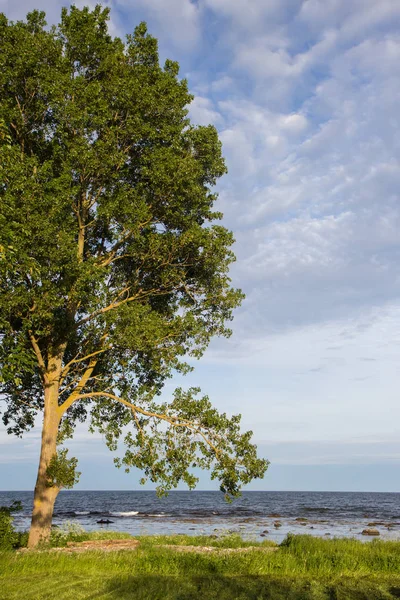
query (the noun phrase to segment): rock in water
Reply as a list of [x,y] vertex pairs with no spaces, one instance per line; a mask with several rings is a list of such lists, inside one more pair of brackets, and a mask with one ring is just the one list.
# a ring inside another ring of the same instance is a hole
[[380,533],[377,529],[373,528],[367,528],[362,531],[362,535],[371,536],[379,536],[380,534]]
[[97,524],[110,524],[114,522],[108,519],[101,519],[97,521]]

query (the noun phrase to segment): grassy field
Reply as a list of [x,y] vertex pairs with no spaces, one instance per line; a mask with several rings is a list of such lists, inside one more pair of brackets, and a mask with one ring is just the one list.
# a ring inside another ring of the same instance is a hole
[[[345,539],[326,540],[304,536],[291,536],[274,551],[268,551],[273,542],[250,543],[261,548],[242,552],[225,553],[222,548],[237,548],[250,545],[236,536],[219,539],[204,537],[195,538],[183,536],[141,538],[139,550],[104,553],[100,551],[73,555],[47,552],[18,554],[14,551],[0,553],[0,600],[40,600],[44,599],[67,600],[129,600],[190,600],[196,598],[211,600],[271,599],[276,600],[380,600],[400,597],[400,542],[385,542],[377,540],[366,543]],[[216,546],[222,550],[211,553],[177,552],[161,546],[178,545]],[[124,537],[109,533],[105,536],[91,534],[90,539],[105,537]]]

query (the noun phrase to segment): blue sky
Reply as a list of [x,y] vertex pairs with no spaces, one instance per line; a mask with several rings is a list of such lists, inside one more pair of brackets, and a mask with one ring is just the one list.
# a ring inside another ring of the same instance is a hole
[[[271,460],[271,467],[264,481],[255,483],[252,489],[303,489],[400,491],[400,261],[400,147],[400,2],[387,0],[159,0],[110,0],[112,34],[123,36],[143,19],[159,41],[161,58],[177,59],[195,97],[191,110],[192,121],[202,124],[213,123],[219,130],[230,173],[220,182],[218,208],[224,212],[224,223],[235,232],[237,261],[232,269],[232,279],[248,296],[234,319],[232,339],[214,341],[192,375],[183,381],[176,379],[166,388],[166,395],[177,385],[199,385],[220,409],[243,414],[244,427],[252,429],[261,453]],[[126,475],[113,469],[112,457],[101,441],[80,428],[70,450],[81,460],[81,489],[137,489],[138,474]],[[28,489],[33,487],[39,448],[39,430],[34,430],[22,441],[11,438],[0,427],[0,489]],[[57,22],[63,2],[56,0],[0,1],[0,9],[11,19],[23,18],[33,7],[45,10],[50,23]],[[201,488],[211,488],[206,476],[201,477]]]

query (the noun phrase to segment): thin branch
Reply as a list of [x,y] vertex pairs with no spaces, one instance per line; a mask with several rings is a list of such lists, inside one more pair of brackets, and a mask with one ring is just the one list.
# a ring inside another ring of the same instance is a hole
[[[133,296],[129,296],[123,300],[117,302],[115,299],[111,304],[96,311],[85,317],[76,323],[77,328],[78,327],[87,322],[98,316],[116,308],[122,305],[135,300],[140,297],[140,293]],[[127,291],[130,288],[125,288],[117,297],[117,298]]]
[[144,436],[144,433],[137,416],[136,411],[135,409],[132,409],[132,411],[136,424],[137,427],[141,434],[143,440]]
[[100,263],[99,262],[99,267],[105,267],[109,265],[115,258],[118,251],[123,245],[132,234],[133,236],[133,231],[129,229],[123,236],[109,251],[108,253],[108,257],[105,259]]
[[18,402],[19,403],[20,403],[28,407],[33,410],[35,410],[38,408],[36,407],[35,407],[23,400],[19,399]]
[[[76,323],[76,328],[98,316],[125,304],[139,299],[143,299],[149,296],[160,296],[165,295],[171,293],[171,290],[175,287],[172,283],[168,289],[168,287],[164,289],[158,288],[145,291],[144,292],[141,288],[138,293],[132,296],[129,296],[123,300],[118,302],[114,301],[109,305],[103,308],[96,311],[85,317]],[[126,289],[119,293],[119,297],[120,296]]]
[[88,359],[98,355],[105,352],[110,349],[111,345],[109,347],[98,350],[81,358],[76,358],[76,357],[66,364],[61,373],[60,378],[60,386],[64,378],[68,373],[72,365],[75,364],[83,362]]
[[[20,403],[28,407],[33,410],[37,410],[38,408],[38,406],[34,406],[27,402],[19,398],[18,401],[18,403]],[[6,399],[0,398],[0,402],[3,402],[7,404],[8,401]],[[13,392],[15,393],[19,396],[22,394],[18,391]]]
[[92,196],[86,206],[87,210],[90,210],[98,200],[100,196],[103,192],[105,188],[105,186],[100,186],[100,187],[97,193],[94,197]]
[[[124,243],[135,233],[133,230],[129,230],[122,234],[121,240],[120,238],[108,252],[108,257],[98,264],[101,267],[105,267],[112,263],[116,259],[116,255],[119,249],[123,247]],[[138,232],[144,227],[153,221],[152,217],[141,223],[136,228]]]

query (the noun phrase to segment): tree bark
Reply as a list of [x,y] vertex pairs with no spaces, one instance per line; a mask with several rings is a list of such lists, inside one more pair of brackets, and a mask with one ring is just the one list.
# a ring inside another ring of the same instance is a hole
[[49,382],[45,388],[45,399],[44,414],[41,443],[41,451],[37,479],[35,488],[31,526],[29,534],[28,545],[29,548],[36,547],[39,543],[48,541],[51,531],[52,520],[55,501],[59,491],[58,486],[53,486],[49,487],[48,482],[47,469],[52,458],[57,453],[57,437],[60,418],[58,408],[58,378]]

